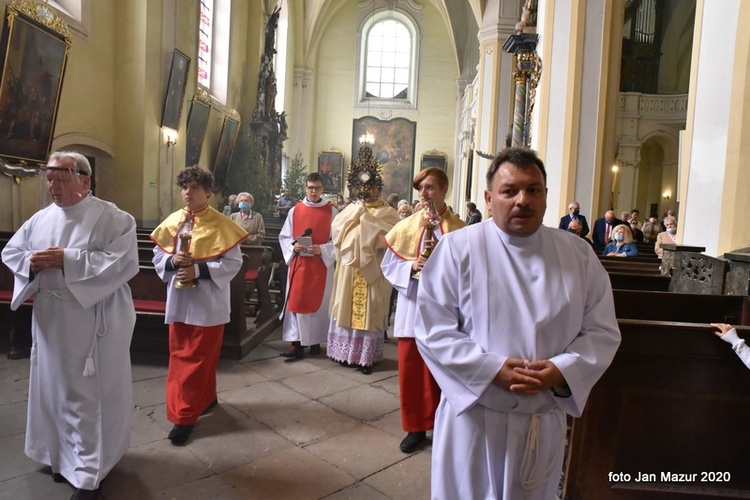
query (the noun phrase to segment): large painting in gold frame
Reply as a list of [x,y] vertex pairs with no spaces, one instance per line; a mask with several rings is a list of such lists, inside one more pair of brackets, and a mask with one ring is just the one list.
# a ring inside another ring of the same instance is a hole
[[228,173],[235,144],[239,132],[240,124],[240,114],[235,110],[231,110],[225,114],[217,154],[213,172],[215,180],[217,186],[222,186]]
[[400,199],[411,200],[415,148],[416,122],[401,118],[395,118],[388,120],[382,120],[372,116],[366,116],[353,120],[352,161],[357,158],[357,153],[361,145],[358,139],[367,133],[372,134],[374,142],[371,146],[374,155],[381,164],[383,173],[383,198],[392,193],[397,193]]
[[37,167],[45,163],[49,154],[53,137],[60,97],[70,46],[70,33],[60,18],[45,4],[25,0],[12,2],[7,7],[0,48],[2,52],[2,75],[0,79],[0,159],[4,163]]
[[204,138],[213,103],[209,93],[204,89],[200,89],[194,94],[188,118],[186,137],[186,165],[191,166],[199,163]]

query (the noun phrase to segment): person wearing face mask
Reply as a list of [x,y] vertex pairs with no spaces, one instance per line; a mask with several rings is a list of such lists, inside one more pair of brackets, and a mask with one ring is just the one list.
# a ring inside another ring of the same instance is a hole
[[560,219],[559,228],[567,231],[570,221],[577,220],[581,223],[581,230],[579,236],[586,237],[589,232],[589,226],[587,222],[586,217],[580,214],[580,207],[579,202],[575,201],[570,203],[568,207],[569,213]]
[[644,238],[644,242],[650,243],[656,241],[657,235],[663,231],[662,225],[658,222],[656,214],[652,214],[648,220],[643,223],[642,230]]
[[666,231],[659,233],[656,238],[655,247],[655,252],[659,258],[663,258],[663,250],[660,245],[676,243],[676,235],[677,229],[676,218],[667,216],[664,221],[666,227]]
[[603,256],[618,257],[633,257],[638,256],[638,250],[633,238],[630,226],[626,224],[620,224],[613,229],[611,233],[611,241],[605,248],[603,252]]
[[253,212],[252,208],[254,204],[254,198],[248,192],[242,192],[237,195],[239,209],[240,211],[231,215],[231,219],[240,226],[247,231],[249,235],[243,243],[247,245],[261,245],[265,236],[265,227],[263,218],[261,214],[257,212]]
[[605,216],[596,220],[594,225],[593,234],[593,242],[596,251],[602,251],[608,243],[612,240],[611,236],[614,232],[614,228],[625,223],[623,220],[617,219],[613,210],[610,210],[605,213]]

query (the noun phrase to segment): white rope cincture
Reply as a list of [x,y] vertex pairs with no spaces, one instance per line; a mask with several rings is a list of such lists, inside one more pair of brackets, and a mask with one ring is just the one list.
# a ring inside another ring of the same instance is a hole
[[560,425],[561,437],[555,455],[547,465],[546,469],[538,476],[533,478],[538,464],[539,456],[539,420],[540,414],[534,413],[530,415],[531,421],[529,429],[527,433],[525,447],[520,469],[521,481],[522,487],[526,490],[532,490],[547,482],[548,479],[564,450],[567,425],[564,413],[558,409],[552,410],[556,415]]

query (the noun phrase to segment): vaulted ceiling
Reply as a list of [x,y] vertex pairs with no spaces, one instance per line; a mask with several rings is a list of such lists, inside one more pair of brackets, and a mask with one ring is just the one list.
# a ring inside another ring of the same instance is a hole
[[[496,3],[501,0],[384,0],[390,6],[408,2],[424,5],[430,5],[439,11],[450,35],[458,73],[464,76],[470,75],[475,69],[478,47],[477,34],[481,18],[488,3]],[[306,0],[299,2],[288,0],[294,14],[304,19],[300,40],[303,40],[302,59],[296,62],[303,64],[309,64],[308,58],[313,57],[320,37],[325,31],[326,25],[339,9],[350,4],[351,0]],[[373,0],[359,0],[358,4],[362,8],[367,8],[372,5]]]

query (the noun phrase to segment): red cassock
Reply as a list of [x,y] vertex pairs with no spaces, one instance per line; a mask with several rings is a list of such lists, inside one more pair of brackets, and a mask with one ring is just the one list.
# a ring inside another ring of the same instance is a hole
[[[288,311],[300,314],[308,314],[316,312],[320,309],[325,291],[325,286],[310,286],[311,283],[320,284],[326,282],[327,268],[320,256],[306,257],[297,255],[290,265],[290,288],[286,307]],[[293,218],[293,227],[295,232],[302,232],[304,228],[312,229],[311,237],[313,244],[321,245],[330,242],[332,207],[330,203],[322,207],[310,207],[301,202],[294,207]]]

